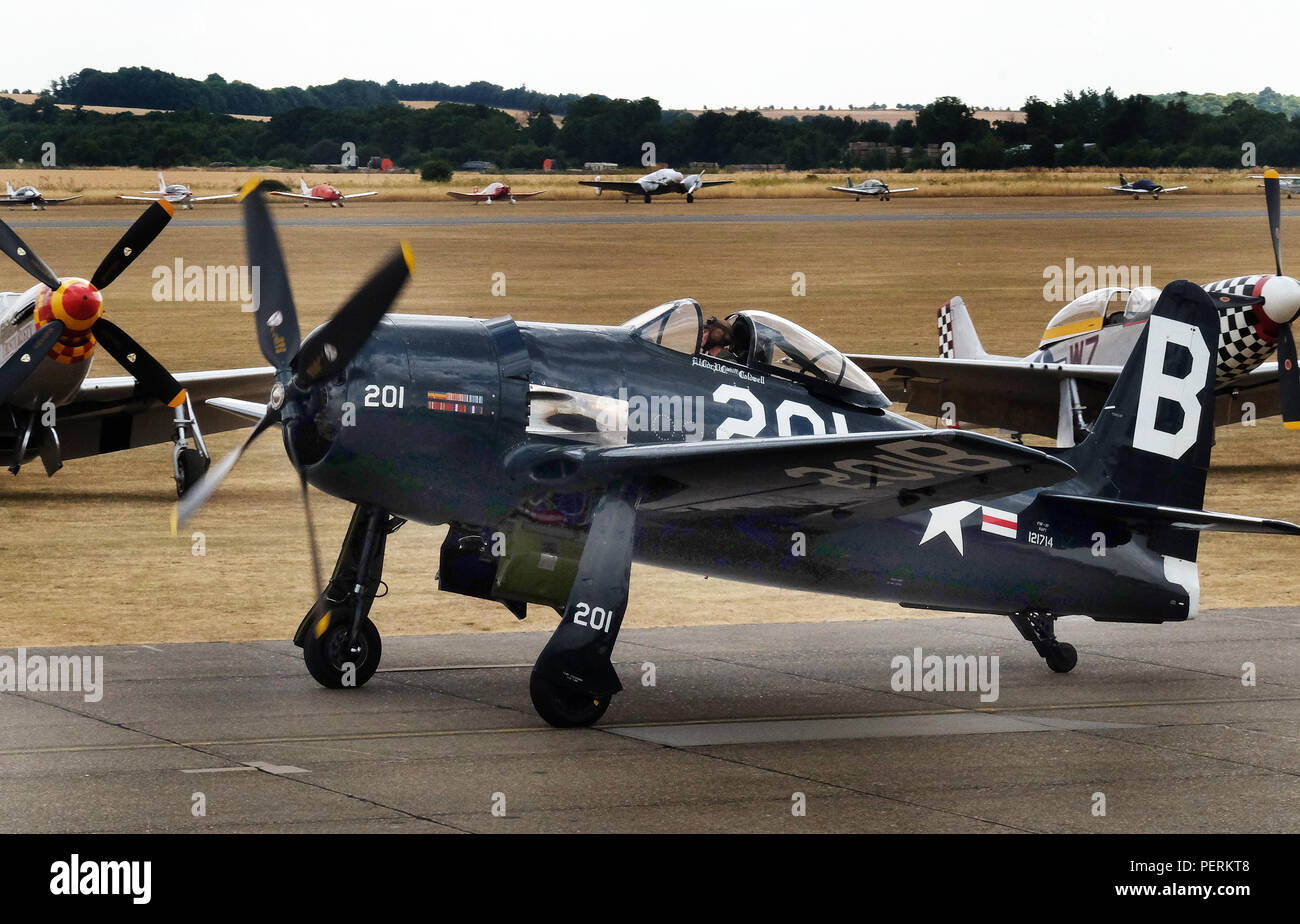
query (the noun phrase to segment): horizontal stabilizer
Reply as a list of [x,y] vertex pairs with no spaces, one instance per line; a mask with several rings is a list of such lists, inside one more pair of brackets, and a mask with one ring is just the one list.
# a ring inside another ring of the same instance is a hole
[[1168,528],[1201,532],[1229,532],[1300,536],[1300,525],[1281,520],[1258,518],[1193,509],[1087,496],[1044,493],[1039,495],[1039,501],[1092,516],[1108,516],[1134,527]]

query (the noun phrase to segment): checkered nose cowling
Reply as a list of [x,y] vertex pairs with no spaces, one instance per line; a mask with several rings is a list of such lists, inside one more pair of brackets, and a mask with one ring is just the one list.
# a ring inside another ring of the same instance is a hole
[[94,353],[96,341],[89,328],[103,315],[103,298],[98,289],[85,279],[71,277],[62,280],[58,290],[42,287],[37,296],[35,318],[37,328],[57,319],[65,325],[65,332],[49,351],[48,357],[62,364],[77,364],[85,361]]
[[[1267,359],[1275,349],[1280,326],[1257,307],[1219,307],[1220,334],[1217,358],[1217,384],[1222,385],[1241,375],[1251,371]],[[1222,293],[1244,296],[1259,296],[1266,282],[1273,277],[1269,275],[1251,275],[1222,280],[1204,286],[1209,294]]]

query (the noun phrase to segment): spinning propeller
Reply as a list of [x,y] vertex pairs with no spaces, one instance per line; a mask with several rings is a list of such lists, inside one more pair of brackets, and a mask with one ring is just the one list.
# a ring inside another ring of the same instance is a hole
[[313,400],[319,387],[344,370],[358,354],[411,275],[413,264],[410,249],[404,242],[397,253],[372,274],[328,322],[303,342],[280,244],[260,189],[261,177],[250,178],[241,191],[249,264],[260,267],[260,290],[256,297],[255,318],[260,348],[267,361],[275,368],[275,381],[265,413],[245,442],[223,459],[183,496],[173,514],[173,532],[195,515],[211,497],[250,445],[274,424],[282,425],[285,449],[298,476],[307,521],[316,588],[322,586],[313,525],[308,503],[306,466],[300,461],[297,438],[301,427],[312,423],[312,409],[321,403]]
[[185,391],[166,369],[118,326],[104,318],[101,290],[107,287],[147,248],[172,218],[172,204],[162,201],[151,204],[103,259],[89,280],[77,277],[60,278],[7,225],[0,220],[0,250],[45,287],[37,297],[37,329],[0,368],[0,404],[20,388],[65,333],[94,338],[140,383],[143,392],[174,408],[185,400]]
[[1292,324],[1300,314],[1300,281],[1283,274],[1281,255],[1281,207],[1279,174],[1272,169],[1265,171],[1264,184],[1271,240],[1275,259],[1276,275],[1265,282],[1260,292],[1264,302],[1256,307],[1279,326],[1278,347],[1278,377],[1284,426],[1288,429],[1300,429],[1300,365],[1297,361],[1297,350]]

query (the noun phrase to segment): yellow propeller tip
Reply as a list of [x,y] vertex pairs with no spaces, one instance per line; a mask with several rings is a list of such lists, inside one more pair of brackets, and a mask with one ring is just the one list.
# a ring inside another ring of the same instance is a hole
[[156,202],[165,210],[169,217],[174,217],[174,205],[170,202],[164,199],[161,199]]
[[1265,179],[1277,179],[1281,176],[1279,174],[1276,170],[1269,168],[1271,169],[1266,169],[1264,176]]
[[402,254],[406,264],[409,274],[413,276],[414,270],[414,260],[412,250],[408,241],[403,240],[400,243]]
[[1284,421],[1284,427],[1289,430],[1300,430],[1300,421]]
[[178,521],[179,505],[174,505],[170,515],[170,526],[172,536],[178,536],[178,529],[179,525]]
[[175,408],[185,403],[187,396],[187,392],[183,387],[172,400],[168,402],[167,407]]
[[237,201],[241,202],[263,182],[263,178],[259,175],[252,175],[245,183],[241,189]]

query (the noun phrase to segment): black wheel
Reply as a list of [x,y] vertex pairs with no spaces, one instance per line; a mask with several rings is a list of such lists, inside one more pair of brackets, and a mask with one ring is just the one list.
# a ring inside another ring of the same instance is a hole
[[336,689],[344,687],[346,664],[351,663],[354,668],[348,686],[361,687],[372,677],[380,661],[382,650],[381,636],[370,618],[363,618],[357,640],[358,652],[348,651],[347,643],[351,622],[351,617],[326,613],[307,633],[303,646],[305,663],[312,677],[324,687]]
[[1059,673],[1069,673],[1077,663],[1077,651],[1070,643],[1059,643],[1051,653],[1045,657],[1046,662],[1053,671]]
[[694,203],[694,197],[692,193],[688,193],[686,196],[687,203]]
[[534,668],[530,678],[530,695],[536,711],[549,724],[558,728],[586,727],[592,725],[602,717],[609,705],[610,697],[597,697],[576,691],[552,680]]
[[1132,198],[1136,201],[1140,199],[1140,194],[1135,193]]
[[181,498],[206,473],[210,465],[210,459],[202,455],[197,449],[186,448],[181,450],[178,459],[180,474],[176,477],[177,493]]
[[651,197],[649,193],[644,196],[644,200],[645,204],[650,204],[651,202]]

